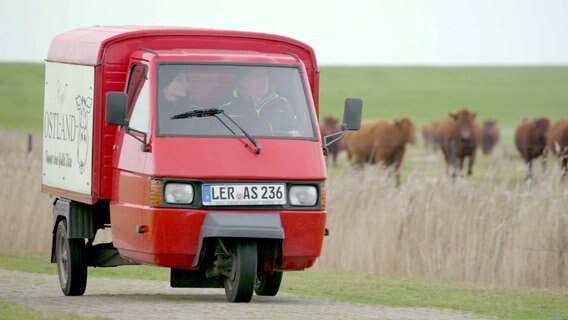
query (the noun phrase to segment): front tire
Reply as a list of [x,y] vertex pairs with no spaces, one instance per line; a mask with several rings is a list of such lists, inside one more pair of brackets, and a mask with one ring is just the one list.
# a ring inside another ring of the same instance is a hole
[[260,296],[274,296],[278,293],[281,283],[283,275],[283,272],[274,271],[270,273],[266,272],[258,272],[255,287],[255,293]]
[[69,239],[68,236],[66,220],[61,220],[58,224],[56,235],[56,260],[60,286],[65,296],[80,296],[84,294],[86,288],[87,278],[87,265],[85,251],[85,243],[83,239]]
[[257,244],[252,241],[238,241],[229,251],[231,255],[231,270],[224,280],[224,284],[226,296],[229,302],[250,302],[254,290],[256,277],[257,263]]

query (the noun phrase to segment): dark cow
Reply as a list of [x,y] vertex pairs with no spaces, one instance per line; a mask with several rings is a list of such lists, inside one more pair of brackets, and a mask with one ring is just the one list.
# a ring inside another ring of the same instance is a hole
[[396,175],[396,186],[400,185],[400,174],[399,169],[402,163],[406,148],[406,143],[416,143],[416,131],[413,123],[408,117],[392,121],[382,120],[371,120],[363,121],[360,130],[356,131],[349,131],[344,139],[350,156],[355,164],[360,166],[365,163],[374,164],[380,163],[388,167],[393,167]]
[[[326,116],[322,124],[320,124],[320,131],[322,138],[327,135],[339,132],[341,130],[340,121],[336,118],[332,116]],[[328,154],[326,160],[327,162],[330,156],[331,158],[333,167],[337,166],[337,158],[339,153],[343,150],[345,150],[345,144],[343,139],[341,139],[328,146]],[[332,140],[338,136],[331,138]]]
[[466,109],[451,113],[440,120],[438,127],[438,136],[446,164],[446,173],[451,166],[453,168],[452,177],[456,177],[458,169],[461,172],[463,168],[463,164],[466,157],[468,158],[468,175],[471,175],[475,160],[479,134],[479,126],[475,120],[476,114]]
[[485,120],[482,125],[481,132],[480,142],[482,151],[484,155],[490,155],[492,152],[499,139],[500,134],[499,129],[497,126],[497,121],[493,120]]
[[[523,119],[521,123],[517,128],[515,134],[515,144],[527,166],[527,179],[532,179],[532,164],[533,160],[543,155],[547,142],[546,137],[550,126],[550,122],[548,118],[541,118],[533,120]],[[545,161],[543,156],[543,171],[545,167]]]
[[565,179],[568,174],[568,118],[564,118],[557,121],[550,129],[548,133],[547,140],[547,147],[550,152],[558,157],[560,162],[562,173],[562,179]]
[[424,144],[426,151],[432,150],[434,153],[437,150],[439,142],[437,136],[437,131],[438,121],[429,121],[425,123],[424,123],[422,127],[422,135],[424,140]]

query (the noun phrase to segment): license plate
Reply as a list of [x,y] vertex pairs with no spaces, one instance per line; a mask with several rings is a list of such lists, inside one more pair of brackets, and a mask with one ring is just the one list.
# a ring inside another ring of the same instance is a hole
[[279,205],[286,204],[286,191],[285,184],[204,184],[202,187],[203,205],[215,206],[218,205],[222,206],[231,205]]

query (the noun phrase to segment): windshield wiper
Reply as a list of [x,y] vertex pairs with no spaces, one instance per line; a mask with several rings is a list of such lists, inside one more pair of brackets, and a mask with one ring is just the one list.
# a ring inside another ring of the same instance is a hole
[[226,122],[217,115],[222,114],[234,124],[251,142],[255,147],[255,153],[259,154],[262,148],[260,144],[252,137],[236,122],[232,118],[225,114],[223,109],[215,108],[211,108],[207,109],[200,109],[194,110],[187,112],[182,113],[172,116],[171,119],[183,119],[195,117],[199,118],[202,117],[208,117],[212,116],[218,119],[231,133],[235,134],[235,132],[228,126]]
[[182,113],[172,116],[171,119],[182,119],[194,117],[205,117],[214,116],[220,113],[224,113],[224,110],[216,108],[211,108],[209,109],[200,109],[194,110],[187,112]]

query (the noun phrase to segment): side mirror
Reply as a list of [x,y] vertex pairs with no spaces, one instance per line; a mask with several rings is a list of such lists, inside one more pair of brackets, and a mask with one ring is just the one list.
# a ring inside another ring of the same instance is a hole
[[362,99],[358,98],[346,98],[344,108],[343,122],[341,127],[341,131],[323,137],[324,153],[327,156],[327,147],[336,142],[345,136],[347,130],[359,130],[361,126],[362,108]]
[[106,123],[113,125],[118,125],[122,126],[126,124],[126,114],[127,94],[123,92],[108,92],[106,99]]
[[344,110],[342,130],[359,130],[361,125],[362,109],[363,100],[359,98],[347,98],[345,101]]

